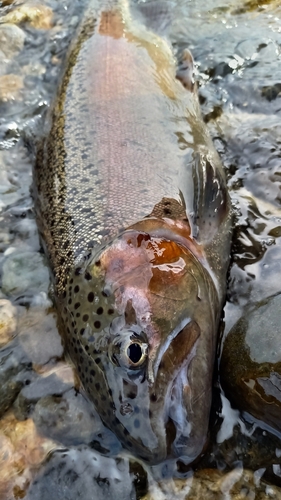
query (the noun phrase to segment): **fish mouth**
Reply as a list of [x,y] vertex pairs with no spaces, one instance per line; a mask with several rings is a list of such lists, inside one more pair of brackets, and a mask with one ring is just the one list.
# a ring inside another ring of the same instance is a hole
[[[151,391],[150,402],[150,411],[153,416],[151,422],[155,435],[159,436],[159,444],[164,438],[165,444],[165,452],[163,447],[162,452],[166,456],[162,458],[178,457],[182,455],[182,451],[186,450],[189,445],[189,441],[191,430],[190,416],[192,391],[188,379],[188,371],[190,364],[196,353],[197,346],[200,336],[200,329],[196,321],[186,318],[175,328],[159,351],[153,366],[150,367],[151,375],[155,380],[149,382]],[[192,455],[189,461],[192,461],[197,457]]]

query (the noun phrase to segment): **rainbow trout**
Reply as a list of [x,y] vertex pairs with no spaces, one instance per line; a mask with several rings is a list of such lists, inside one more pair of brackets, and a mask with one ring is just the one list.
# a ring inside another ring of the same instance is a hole
[[84,387],[104,422],[131,452],[153,464],[178,456],[186,463],[193,462],[203,450],[208,430],[214,358],[219,321],[224,300],[231,234],[230,205],[223,169],[202,119],[192,73],[192,58],[186,50],[178,73],[171,46],[163,39],[132,18],[125,4],[114,3],[95,17],[89,7],[70,50],[65,71],[51,115],[47,137],[39,151],[35,173],[35,202],[39,228],[53,271],[57,306],[66,347],[77,369]]

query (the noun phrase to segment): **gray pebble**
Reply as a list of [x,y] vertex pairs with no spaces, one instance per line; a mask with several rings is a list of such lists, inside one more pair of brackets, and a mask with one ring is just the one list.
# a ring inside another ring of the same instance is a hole
[[43,291],[47,292],[49,284],[49,271],[44,262],[45,261],[44,257],[36,252],[25,252],[21,253],[13,253],[7,257],[3,265],[2,285],[3,293],[16,295],[25,293],[27,291],[37,293]]
[[26,36],[23,30],[17,26],[13,24],[6,23],[0,25],[0,49],[4,54],[6,58],[11,59],[13,58],[22,50]]

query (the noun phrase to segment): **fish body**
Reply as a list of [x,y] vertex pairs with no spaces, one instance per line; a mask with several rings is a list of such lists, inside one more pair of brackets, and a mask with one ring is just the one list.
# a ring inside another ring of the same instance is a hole
[[190,59],[187,66],[187,80],[183,86],[184,60],[180,76],[176,79],[176,65],[170,44],[131,18],[127,10],[118,4],[110,9],[103,10],[95,22],[89,8],[69,53],[66,69],[52,112],[47,138],[39,149],[35,173],[35,202],[39,228],[53,271],[58,311],[67,348],[89,396],[103,419],[129,450],[151,463],[179,457],[189,464],[201,453],[206,440],[211,400],[212,375],[218,327],[224,299],[231,233],[230,203],[222,167],[202,119],[195,88],[190,76]]

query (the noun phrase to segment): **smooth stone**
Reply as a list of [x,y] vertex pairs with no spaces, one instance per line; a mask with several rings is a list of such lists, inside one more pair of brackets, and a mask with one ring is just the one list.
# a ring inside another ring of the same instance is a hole
[[0,50],[4,53],[5,57],[9,59],[13,59],[23,48],[24,43],[26,35],[22,29],[15,25],[8,23],[0,24]]
[[32,417],[41,434],[56,440],[66,446],[88,444],[94,449],[104,454],[117,453],[121,450],[121,445],[115,436],[109,429],[105,428],[93,406],[85,397],[83,392],[77,392],[76,388],[72,388],[60,394],[60,387],[58,384],[58,388],[54,387],[53,394],[40,398],[35,406]]
[[130,474],[129,459],[119,458],[116,460],[100,455],[96,452],[85,447],[55,451],[42,469],[35,478],[27,493],[26,500],[48,500],[52,499],[61,500],[76,500],[80,498],[84,500],[114,500],[118,499],[127,500],[136,500],[136,495],[134,490],[133,479]]
[[47,293],[49,285],[49,271],[47,265],[45,265],[45,258],[40,254],[36,252],[29,252],[17,253],[15,252],[7,257],[3,265],[2,284],[3,293],[16,295],[19,294],[24,294],[26,291],[36,293],[43,291]]
[[224,343],[220,367],[221,384],[230,400],[241,410],[248,412],[258,419],[281,431],[281,300],[281,293],[267,299],[250,308],[246,308],[243,315],[230,331]]
[[19,344],[14,341],[0,351],[0,417],[8,410],[16,398],[23,385],[30,382],[34,374],[31,373],[31,365],[29,357],[24,352]]
[[[62,370],[72,372],[70,367],[66,365],[61,367],[61,370],[58,369],[54,372],[37,378],[29,384],[22,388],[14,404],[14,411],[15,415],[18,420],[23,420],[32,414],[32,411],[38,401],[47,397],[55,394],[57,398],[61,397],[64,393],[73,387],[74,380],[73,373],[72,376],[65,380],[59,376]],[[49,424],[54,420],[50,414]]]
[[45,365],[49,362],[62,357],[63,353],[63,348],[62,341],[57,329],[56,320],[56,315],[52,312],[48,312],[45,308],[37,307],[31,307],[22,318],[18,329],[19,331],[19,342],[24,350],[27,354],[34,365]]

